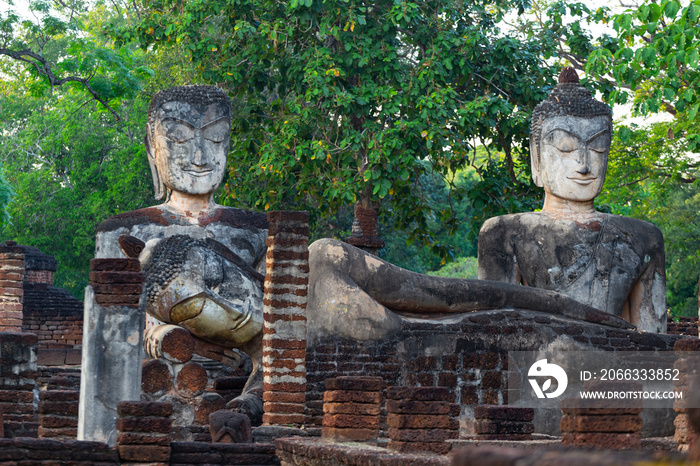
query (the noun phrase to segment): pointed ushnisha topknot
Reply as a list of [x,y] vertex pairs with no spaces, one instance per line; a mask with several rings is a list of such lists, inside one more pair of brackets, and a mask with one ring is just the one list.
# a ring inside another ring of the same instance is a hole
[[573,67],[564,67],[561,72],[557,81],[561,84],[566,83],[574,83],[579,84],[580,82],[577,72],[575,71]]

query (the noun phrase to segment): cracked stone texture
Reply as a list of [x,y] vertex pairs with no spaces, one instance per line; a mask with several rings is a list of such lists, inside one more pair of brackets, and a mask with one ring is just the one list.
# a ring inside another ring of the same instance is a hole
[[529,286],[561,293],[579,302],[626,319],[642,330],[657,333],[666,333],[664,250],[662,234],[656,227],[649,223],[635,219],[606,214],[600,214],[587,223],[553,217],[545,213],[521,213],[489,219],[481,229],[479,240],[479,278]]

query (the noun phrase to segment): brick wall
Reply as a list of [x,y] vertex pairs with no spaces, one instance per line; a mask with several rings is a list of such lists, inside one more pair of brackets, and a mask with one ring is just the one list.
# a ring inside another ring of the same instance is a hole
[[386,340],[358,342],[335,337],[310,340],[307,349],[307,425],[322,425],[324,381],[328,378],[342,376],[377,376],[382,378],[387,386],[446,386],[455,394],[455,402],[461,405],[461,422],[462,434],[473,433],[473,406],[479,404],[503,404],[507,403],[506,376],[508,351],[527,351],[538,350],[554,342],[572,350],[638,351],[671,351],[678,336],[648,334],[574,321],[561,317],[526,311],[482,311],[471,313],[452,323],[406,322],[401,332]]
[[667,330],[668,334],[691,336],[698,336],[699,332],[698,327],[698,317],[680,317],[668,316]]
[[37,283],[44,284],[53,285],[53,280],[54,272],[50,270],[26,270],[24,281],[26,283]]
[[83,303],[65,290],[43,283],[28,283],[25,279],[24,288],[24,316],[22,324],[23,331],[37,334],[39,341],[39,349],[63,349],[80,347],[82,343],[83,313]]
[[71,295],[65,290],[42,283],[30,283],[24,282],[24,314],[22,324],[22,331],[36,334],[38,338],[38,348],[37,352],[38,364],[42,366],[52,366],[79,365],[81,360],[81,351],[83,332],[83,303]]
[[64,464],[87,465],[100,465],[104,466],[120,464],[116,450],[108,448],[106,444],[95,442],[89,442],[70,440],[37,439],[25,438],[16,438],[12,439],[0,439],[0,459],[9,460],[7,464]]
[[[49,348],[54,349],[79,347],[82,343],[83,303],[66,291],[52,286],[56,262],[54,258],[33,247],[18,245],[11,240],[0,245],[0,330],[35,333],[39,340],[39,349]],[[63,354],[64,363],[67,357]]]

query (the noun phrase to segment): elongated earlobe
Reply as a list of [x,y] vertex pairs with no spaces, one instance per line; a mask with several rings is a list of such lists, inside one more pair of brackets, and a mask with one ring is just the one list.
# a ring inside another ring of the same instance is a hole
[[537,187],[543,187],[539,169],[539,152],[535,138],[534,133],[531,133],[530,138],[530,147],[531,169],[532,177],[534,182]]
[[165,186],[162,181],[158,172],[157,163],[152,142],[150,125],[147,124],[146,133],[144,140],[148,159],[153,179],[154,191],[154,196],[156,200],[161,200],[165,198]]

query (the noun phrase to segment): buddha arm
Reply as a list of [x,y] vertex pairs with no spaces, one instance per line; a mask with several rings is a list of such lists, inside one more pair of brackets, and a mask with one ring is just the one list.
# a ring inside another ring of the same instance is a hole
[[556,292],[505,283],[481,280],[450,279],[419,274],[401,268],[351,246],[334,240],[321,240],[310,246],[310,265],[316,269],[314,282],[310,283],[310,287],[320,294],[318,290],[325,288],[324,295],[333,303],[343,302],[347,309],[361,302],[356,299],[363,292],[375,302],[393,311],[409,314],[436,315],[487,309],[497,309],[510,307],[558,314],[577,319],[601,322],[620,327],[629,326],[622,319],[584,305]]
[[522,277],[518,268],[516,258],[511,245],[507,238],[507,232],[502,217],[495,217],[486,221],[480,230],[478,244],[478,278],[481,280],[488,280],[514,284],[522,284]]
[[641,330],[656,333],[666,333],[666,326],[667,322],[666,311],[665,259],[663,252],[653,258],[633,288],[625,305],[629,312],[629,321]]

